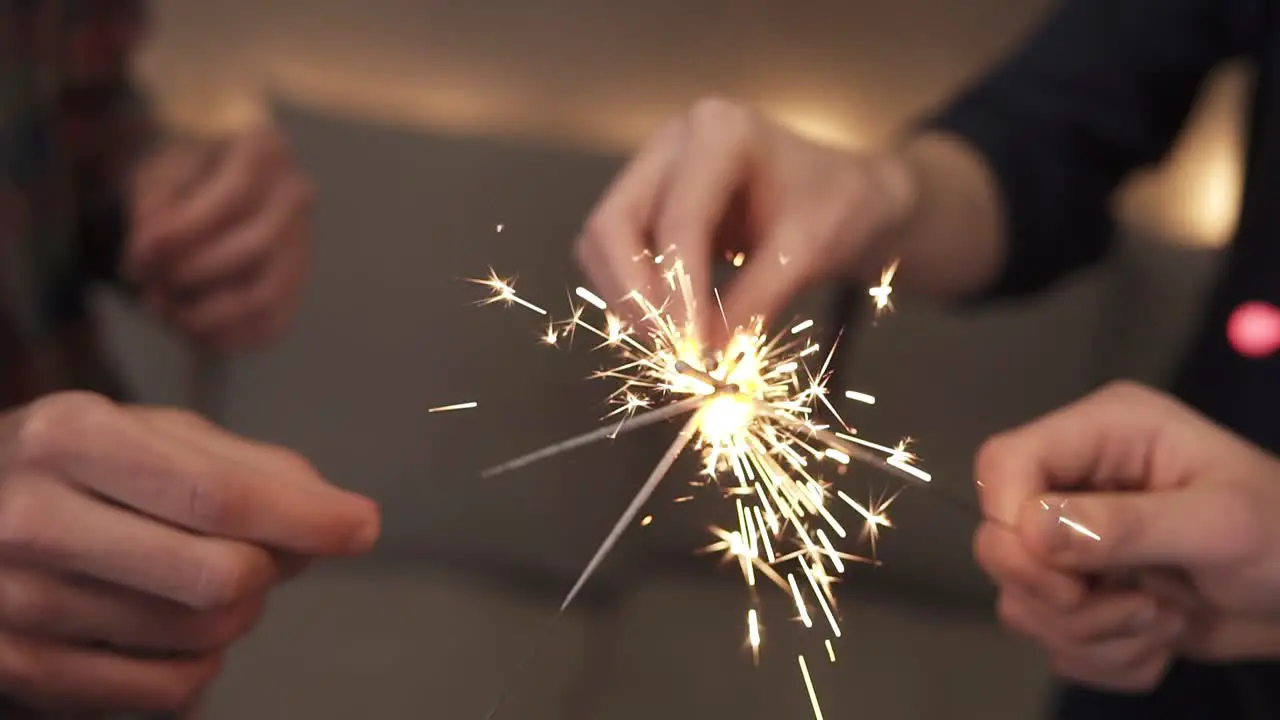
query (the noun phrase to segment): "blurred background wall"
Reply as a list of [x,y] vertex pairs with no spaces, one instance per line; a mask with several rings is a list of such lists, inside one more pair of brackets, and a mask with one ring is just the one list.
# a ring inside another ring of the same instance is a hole
[[[157,3],[157,31],[143,71],[168,122],[187,131],[217,133],[273,115],[294,134],[303,161],[321,186],[315,275],[298,327],[281,347],[233,362],[223,420],[238,432],[298,447],[339,484],[370,494],[384,505],[386,540],[372,559],[320,569],[281,593],[259,632],[235,655],[209,709],[211,718],[477,718],[654,462],[669,428],[641,434],[487,482],[476,474],[485,465],[595,425],[607,387],[583,379],[597,364],[591,354],[540,348],[536,315],[471,305],[478,293],[462,280],[495,269],[518,276],[521,291],[555,309],[579,278],[569,259],[570,244],[584,216],[621,161],[664,118],[709,92],[744,98],[819,140],[855,147],[881,142],[995,59],[1050,7],[1040,0],[876,1],[663,0],[223,0]],[[878,545],[883,567],[853,571],[841,590],[848,632],[831,666],[778,607],[759,670],[743,650],[745,598],[733,571],[691,558],[717,503],[653,504],[654,524],[633,530],[606,573],[558,629],[510,703],[510,718],[805,717],[810,712],[794,656],[808,651],[827,716],[1034,718],[1047,683],[1035,655],[990,622],[990,593],[969,559],[970,517],[917,491],[897,501],[894,528]],[[1239,107],[1249,83],[1245,69],[1227,67],[1213,80],[1176,153],[1116,199],[1127,232],[1113,260],[1031,303],[958,315],[905,302],[873,328],[856,327],[836,385],[875,393],[881,403],[852,413],[862,434],[892,442],[909,434],[941,492],[969,499],[971,454],[983,438],[1123,375],[1159,383],[1169,370],[1235,215],[1239,186]],[[106,299],[118,351],[147,399],[183,403],[186,354],[125,307]],[[823,320],[833,295],[824,288],[797,305]],[[859,494],[891,487],[871,472],[847,480]],[[427,407],[476,399],[479,410],[430,416]],[[665,499],[687,492],[673,482]]]

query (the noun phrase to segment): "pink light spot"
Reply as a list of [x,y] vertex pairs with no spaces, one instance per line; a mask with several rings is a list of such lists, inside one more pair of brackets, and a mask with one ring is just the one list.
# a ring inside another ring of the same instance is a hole
[[1256,359],[1265,358],[1280,350],[1280,309],[1266,302],[1252,301],[1238,306],[1229,317],[1226,328],[1227,339],[1235,351],[1244,357]]

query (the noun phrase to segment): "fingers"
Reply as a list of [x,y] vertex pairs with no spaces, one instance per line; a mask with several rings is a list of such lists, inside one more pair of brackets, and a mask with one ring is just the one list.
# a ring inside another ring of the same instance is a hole
[[[236,225],[225,226],[224,235],[218,242],[198,244],[172,262],[173,267],[167,274],[167,283],[179,288],[201,288],[226,279],[248,274],[263,263],[264,259],[276,253],[279,245],[285,238],[294,238],[300,243],[304,237],[297,231],[300,219],[311,209],[314,192],[309,182],[298,175],[289,174],[279,177],[270,184],[252,212]],[[214,226],[207,228],[193,228],[193,232],[201,230],[210,231],[218,228]]]
[[220,670],[221,658],[217,656],[155,660],[138,659],[111,653],[31,639],[9,632],[0,632],[0,693],[21,699],[27,704],[43,709],[91,709],[98,712],[124,711],[166,713],[186,711]]
[[270,191],[269,185],[287,156],[287,145],[281,133],[272,130],[255,133],[223,144],[217,158],[199,185],[188,193],[166,213],[151,212],[149,221],[136,229],[137,237],[131,260],[132,265],[144,276],[157,271],[157,266],[191,249],[193,244],[214,233],[227,230],[252,211]]
[[256,266],[234,278],[214,286],[206,286],[206,291],[165,299],[158,312],[169,322],[184,329],[204,346],[224,351],[251,349],[276,337],[285,329],[296,311],[307,270],[307,246],[299,242],[285,242],[268,249],[269,254]]
[[1077,494],[1069,497],[1048,495],[1025,505],[1018,524],[1021,536],[1032,553],[1061,569],[1089,572],[1120,568],[1155,566],[1187,567],[1228,566],[1261,543],[1267,524],[1254,506],[1233,488],[1209,487],[1138,492]]
[[651,138],[608,188],[592,213],[577,244],[578,262],[597,292],[613,307],[618,307],[621,312],[630,312],[634,304],[622,301],[634,291],[657,305],[664,299],[656,296],[663,288],[653,257],[665,251],[665,247],[654,252],[650,245],[650,235],[660,198],[682,142],[683,123],[671,122]]
[[[1116,384],[1021,427],[992,438],[981,448],[974,468],[985,513],[1010,524],[1018,517],[1024,505],[1050,489],[1111,489],[1143,487],[1152,477],[1152,463],[1158,447],[1168,446],[1168,436],[1181,433],[1181,426],[1197,420],[1187,409],[1163,395],[1134,384]],[[1178,479],[1162,476],[1158,481],[1172,484]]]
[[1078,606],[1085,598],[1086,588],[1078,578],[1046,565],[1028,552],[1017,535],[1006,528],[988,523],[982,523],[975,535],[975,556],[980,566],[1000,587],[1012,587],[1046,605],[1065,611]]
[[[803,288],[809,276],[809,265],[801,259],[765,255],[750,258],[736,276],[724,300],[725,325],[733,329],[748,326],[755,317],[771,318],[776,316]],[[792,230],[784,229],[776,232],[778,239],[766,240],[761,247],[783,247],[784,241],[779,237]],[[806,233],[804,229],[797,227],[793,232]]]
[[260,593],[279,577],[272,555],[252,545],[219,538],[192,535],[105,503],[58,482],[10,478],[0,490],[0,560],[27,567],[37,567],[88,577],[198,609],[224,607]]
[[754,117],[738,106],[718,99],[699,103],[689,114],[688,129],[689,136],[661,202],[655,229],[658,247],[669,247],[688,275],[691,292],[690,307],[673,307],[676,320],[692,322],[700,337],[711,329],[715,306],[712,294],[712,271],[718,231],[736,194],[744,185],[753,160],[753,136],[757,133]]
[[[183,144],[169,147],[162,153],[141,164],[134,180],[134,198],[132,220],[134,226],[145,226],[166,207],[180,202],[197,187],[201,178],[205,176],[217,161],[217,146],[204,144]],[[157,238],[153,235],[144,238],[142,243],[136,243],[130,248],[132,252],[128,259],[128,269],[135,277],[144,267],[140,264],[153,250],[147,247],[147,241],[153,241]]]
[[[63,394],[35,404],[26,411],[19,442],[28,465],[46,472],[57,472],[81,488],[196,533],[232,538],[306,555],[327,555],[365,552],[372,545],[379,531],[377,508],[371,501],[326,484],[310,464],[298,456],[269,470],[234,463],[198,444],[175,442],[172,437],[159,434],[105,400],[78,394]],[[246,445],[243,452],[252,453],[254,447]]]
[[1071,679],[1115,689],[1135,691],[1149,689],[1159,680],[1185,627],[1182,615],[1160,607],[1152,597],[1136,592],[1098,593],[1091,595],[1071,611],[1062,612],[1014,589],[1005,589],[1001,594],[997,613],[1007,627],[1041,646],[1047,653],[1056,672]]
[[247,632],[260,616],[263,606],[261,596],[252,595],[233,604],[202,612],[182,605],[110,585],[14,567],[0,568],[0,631],[17,633],[25,637],[82,645],[90,641],[135,651],[193,654],[205,654],[220,651]]

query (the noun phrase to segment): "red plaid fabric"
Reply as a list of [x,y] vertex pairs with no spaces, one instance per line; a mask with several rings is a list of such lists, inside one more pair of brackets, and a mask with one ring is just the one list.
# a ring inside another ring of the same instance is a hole
[[145,5],[138,0],[0,0],[0,407],[11,407],[56,390],[78,388],[119,395],[119,387],[105,359],[86,309],[87,292],[95,282],[114,281],[127,218],[126,193],[133,164],[154,134],[145,109],[131,82],[131,59],[145,32]]

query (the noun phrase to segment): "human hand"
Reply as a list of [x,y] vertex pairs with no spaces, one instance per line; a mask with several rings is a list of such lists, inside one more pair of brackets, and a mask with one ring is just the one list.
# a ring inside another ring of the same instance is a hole
[[[1118,384],[1018,429],[993,438],[981,450],[975,469],[985,514],[995,521],[982,524],[975,538],[976,557],[1000,588],[1000,615],[1007,625],[1043,645],[1058,674],[1089,684],[1125,690],[1147,690],[1159,681],[1172,657],[1183,654],[1206,659],[1227,660],[1280,654],[1280,531],[1273,520],[1280,511],[1280,462],[1164,395],[1134,384]],[[1130,578],[1121,588],[1105,579]],[[1071,526],[1087,528],[1096,538]]]
[[[887,156],[843,152],[810,142],[742,105],[724,100],[703,100],[660,130],[627,165],[595,207],[576,246],[579,262],[600,295],[612,303],[636,291],[654,303],[662,303],[660,269],[652,262],[639,262],[644,252],[679,259],[689,276],[696,306],[692,320],[703,342],[712,346],[723,341],[723,324],[733,328],[747,325],[753,316],[771,317],[805,286],[849,272],[878,273],[890,258],[874,241],[903,218],[910,194],[908,173],[900,162]],[[725,323],[711,320],[717,307],[712,297],[712,267],[725,253],[745,252],[746,265],[724,298]]]
[[287,138],[274,128],[245,133],[215,143],[175,145],[155,153],[142,164],[136,176],[130,239],[126,248],[125,271],[141,288],[149,309],[170,324],[212,349],[226,351],[255,348],[277,337],[293,319],[307,272],[311,240],[310,224],[313,189],[310,181],[297,166]]
[[93,394],[67,393],[47,397],[0,419],[0,693],[43,711],[172,712],[184,710],[216,675],[224,650],[253,626],[272,585],[300,571],[307,558],[356,554],[370,549],[378,533],[378,510],[371,501],[326,484],[303,458],[287,450],[239,438],[183,411],[119,406]]

